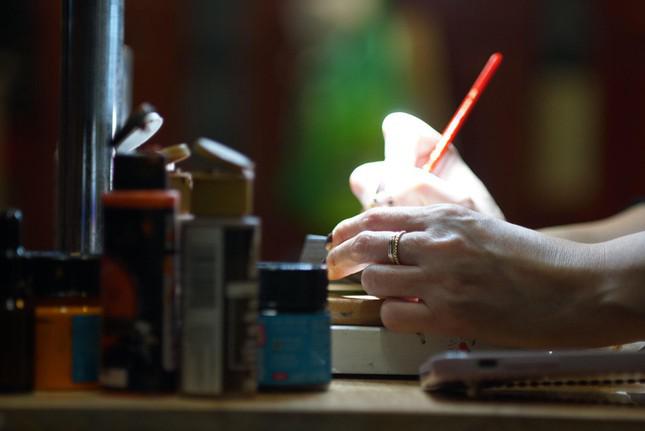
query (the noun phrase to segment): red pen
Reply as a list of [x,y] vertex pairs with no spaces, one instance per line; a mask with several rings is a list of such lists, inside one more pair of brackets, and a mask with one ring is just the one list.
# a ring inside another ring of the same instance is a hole
[[480,73],[473,85],[456,112],[444,130],[441,137],[430,154],[427,162],[423,165],[423,169],[432,173],[443,157],[477,101],[483,92],[502,61],[503,57],[501,53],[493,53]]

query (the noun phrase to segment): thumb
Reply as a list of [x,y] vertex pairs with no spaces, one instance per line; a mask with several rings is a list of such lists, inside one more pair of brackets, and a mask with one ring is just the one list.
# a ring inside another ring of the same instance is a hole
[[409,167],[412,166],[421,167],[425,164],[430,153],[441,136],[436,130],[420,119],[412,115],[401,112],[396,112],[390,114],[385,117],[382,124],[382,128],[385,144],[385,161],[392,165]]
[[364,208],[368,208],[371,205],[375,195],[383,179],[383,176],[385,171],[383,162],[371,162],[359,166],[351,173],[349,181],[352,192],[360,202]]

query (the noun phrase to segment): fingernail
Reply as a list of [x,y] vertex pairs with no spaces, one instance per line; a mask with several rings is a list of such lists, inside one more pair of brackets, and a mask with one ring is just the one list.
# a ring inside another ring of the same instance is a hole
[[327,236],[325,244],[325,249],[328,251],[330,251],[332,247],[333,235],[333,233],[329,233]]

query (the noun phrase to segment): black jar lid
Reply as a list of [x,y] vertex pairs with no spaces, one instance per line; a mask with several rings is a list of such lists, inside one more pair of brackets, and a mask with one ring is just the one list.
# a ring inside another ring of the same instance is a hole
[[273,309],[279,311],[315,311],[323,309],[326,305],[328,280],[326,266],[318,264],[282,262],[262,262],[257,265],[259,275],[260,309]]
[[93,255],[74,255],[67,258],[67,267],[68,287],[70,292],[77,293],[82,296],[93,297],[98,297],[100,293],[100,257]]
[[31,252],[26,258],[25,263],[33,291],[39,297],[43,298],[66,297],[99,297],[99,258],[95,256],[68,255],[58,252]]

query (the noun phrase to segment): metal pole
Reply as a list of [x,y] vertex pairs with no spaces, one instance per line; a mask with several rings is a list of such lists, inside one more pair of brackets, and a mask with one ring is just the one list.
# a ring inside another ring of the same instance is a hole
[[123,66],[124,14],[124,0],[63,0],[62,55],[61,129],[58,150],[58,245],[61,250],[69,252],[98,253],[102,252],[102,229],[103,223],[100,202],[101,195],[108,190],[110,185],[111,151],[109,144],[117,126],[120,104],[120,82]]

